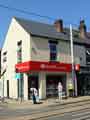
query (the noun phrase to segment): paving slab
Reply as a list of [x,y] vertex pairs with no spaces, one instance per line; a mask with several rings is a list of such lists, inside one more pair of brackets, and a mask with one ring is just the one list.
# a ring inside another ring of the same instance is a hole
[[7,106],[9,108],[16,109],[20,109],[29,108],[38,109],[38,106],[40,108],[41,107],[54,106],[60,104],[69,104],[84,101],[89,101],[90,100],[90,96],[82,96],[84,97],[79,97],[73,98],[63,99],[62,101],[58,101],[60,100],[53,98],[39,101],[42,103],[38,104],[33,104],[31,100],[26,101],[22,101],[22,102],[19,100],[17,100],[5,99],[4,103],[0,102],[0,106]]

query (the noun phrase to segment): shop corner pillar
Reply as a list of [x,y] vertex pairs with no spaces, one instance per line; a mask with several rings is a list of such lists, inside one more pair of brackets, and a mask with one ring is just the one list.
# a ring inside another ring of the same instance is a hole
[[41,99],[45,99],[46,97],[46,77],[45,73],[41,72],[39,75],[39,98]]
[[26,74],[24,74],[24,100],[28,100],[28,75]]

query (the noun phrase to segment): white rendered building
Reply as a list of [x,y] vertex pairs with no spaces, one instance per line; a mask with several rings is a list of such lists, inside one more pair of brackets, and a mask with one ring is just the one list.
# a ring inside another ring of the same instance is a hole
[[[13,98],[17,99],[21,97],[25,100],[31,99],[30,98],[30,87],[34,86],[35,87],[36,87],[39,93],[39,97],[40,99],[44,99],[47,97],[53,96],[57,96],[57,86],[59,81],[61,82],[63,86],[63,90],[68,97],[68,84],[71,80],[72,84],[73,84],[71,73],[72,68],[71,67],[71,61],[70,40],[70,34],[69,34],[62,28],[61,30],[61,21],[57,21],[54,25],[50,25],[33,21],[26,20],[19,18],[14,17],[12,20],[8,30],[4,44],[2,50],[2,66],[5,66],[6,71],[2,80],[2,82],[4,78],[4,96],[6,97]],[[86,60],[85,47],[78,44],[74,44],[74,56],[75,70],[78,71],[80,70],[80,66],[82,66],[86,65]],[[80,40],[78,41],[77,39],[76,43],[80,42]],[[82,58],[82,60],[79,59]]]

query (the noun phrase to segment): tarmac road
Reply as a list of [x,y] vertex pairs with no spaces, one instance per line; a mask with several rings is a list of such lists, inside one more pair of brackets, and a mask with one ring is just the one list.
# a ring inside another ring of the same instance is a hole
[[90,120],[90,108],[88,109],[89,108],[81,110],[80,110],[67,113],[61,115],[57,115],[55,116],[56,115],[53,116],[41,119],[38,120]]
[[[45,107],[41,108],[39,108],[39,105],[35,105],[38,106],[38,109],[34,109],[36,108],[32,109],[31,108],[25,109],[16,109],[14,110],[6,108],[5,107],[0,109],[0,120],[4,120],[2,119],[7,120],[7,119],[10,120],[19,120],[19,118],[21,118],[20,120],[81,120],[79,119],[75,119],[83,116],[84,117],[88,117],[89,120],[90,120],[90,101],[85,101],[76,103],[72,104],[74,103],[70,104],[64,104],[66,105],[60,104],[52,106]],[[86,120],[85,118],[84,120]]]
[[[24,108],[15,109],[17,108],[13,109],[9,108],[5,106],[0,105],[0,120],[74,120],[72,119],[79,120],[75,118],[83,117],[81,116],[85,117],[89,117],[88,118],[87,120],[90,120],[90,114],[89,116],[90,112],[89,113],[90,109],[90,101],[89,99],[85,101],[85,100],[80,102],[76,102],[76,98],[75,100],[75,103],[68,103],[70,104],[64,103],[64,104],[59,103],[46,106],[44,106],[40,108],[40,106],[41,105],[37,104],[32,107]],[[87,119],[83,119],[81,120],[85,120]]]

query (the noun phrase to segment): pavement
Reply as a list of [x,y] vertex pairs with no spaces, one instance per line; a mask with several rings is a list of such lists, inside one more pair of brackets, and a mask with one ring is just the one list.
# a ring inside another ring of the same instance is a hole
[[40,103],[38,104],[34,104],[33,105],[32,100],[23,101],[21,102],[20,100],[6,99],[5,99],[3,103],[1,102],[0,101],[0,106],[4,106],[9,108],[12,109],[21,109],[30,108],[37,109],[41,107],[41,108],[49,106],[55,106],[60,104],[64,105],[65,104],[70,104],[79,102],[88,101],[90,100],[90,96],[82,96],[84,97],[80,97],[70,98],[64,99],[61,101],[60,102],[57,98],[53,98],[44,100],[40,100]]

